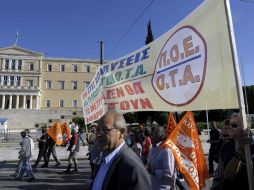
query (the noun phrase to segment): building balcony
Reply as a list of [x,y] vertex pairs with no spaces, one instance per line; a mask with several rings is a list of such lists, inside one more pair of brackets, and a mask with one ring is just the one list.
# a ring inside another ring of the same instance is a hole
[[6,86],[0,85],[0,90],[3,91],[31,91],[33,92],[41,90],[39,88],[39,86]]

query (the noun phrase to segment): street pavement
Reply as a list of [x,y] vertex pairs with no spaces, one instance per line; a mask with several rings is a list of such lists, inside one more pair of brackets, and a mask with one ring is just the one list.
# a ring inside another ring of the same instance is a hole
[[[16,169],[17,163],[11,162],[5,162],[0,164],[0,189],[3,190],[22,190],[20,189],[29,190],[84,190],[88,190],[91,182],[90,177],[91,171],[90,173],[90,168],[89,161],[84,159],[79,161],[79,172],[73,172],[70,174],[66,174],[62,172],[67,169],[68,161],[61,161],[61,166],[55,167],[52,165],[47,168],[39,168],[33,169],[34,175],[36,180],[32,182],[27,182],[27,178],[24,178],[24,180],[20,181],[15,180],[14,177],[9,176],[14,173],[15,169]],[[54,162],[50,164],[55,164]]]

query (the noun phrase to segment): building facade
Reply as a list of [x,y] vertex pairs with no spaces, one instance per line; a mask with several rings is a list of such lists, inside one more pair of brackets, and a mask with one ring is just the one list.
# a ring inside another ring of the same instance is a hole
[[59,118],[59,115],[69,115],[74,112],[82,113],[82,109],[81,94],[92,79],[99,64],[98,60],[74,59],[56,58],[44,57],[43,53],[36,52],[13,45],[5,48],[0,48],[0,114],[8,118],[8,125],[14,128],[18,128],[21,126],[12,126],[18,122],[14,122],[11,115],[19,114],[37,115],[40,119],[43,114],[51,116],[52,117],[47,119],[55,119]]

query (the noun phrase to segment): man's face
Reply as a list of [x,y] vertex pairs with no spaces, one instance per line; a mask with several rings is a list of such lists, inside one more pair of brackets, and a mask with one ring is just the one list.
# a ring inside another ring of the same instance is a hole
[[26,133],[24,131],[22,134],[21,132],[21,137],[24,138],[26,137]]
[[154,126],[151,130],[151,136],[150,134],[151,142],[153,145],[154,145],[158,143],[159,141],[160,143],[160,139],[158,129],[155,127]]
[[239,116],[232,116],[230,120],[230,122],[229,133],[230,137],[234,138],[238,137],[238,134],[239,136],[242,129],[241,124],[241,120]]
[[97,138],[98,142],[103,149],[105,150],[109,150],[109,151],[113,150],[120,144],[124,141],[123,136],[123,134],[117,129],[113,126],[114,120],[114,115],[110,114],[107,114],[100,120],[98,125],[96,129],[97,134]]

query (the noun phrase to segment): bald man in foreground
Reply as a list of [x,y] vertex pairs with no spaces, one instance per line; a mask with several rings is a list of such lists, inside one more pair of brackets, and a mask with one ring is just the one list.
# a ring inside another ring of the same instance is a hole
[[144,166],[142,162],[134,152],[126,145],[125,141],[126,127],[126,123],[124,117],[120,114],[116,112],[107,112],[99,121],[97,129],[97,139],[99,144],[103,149],[105,153],[98,171],[95,171],[95,176],[91,186],[92,190],[132,190],[151,190],[149,175]]

